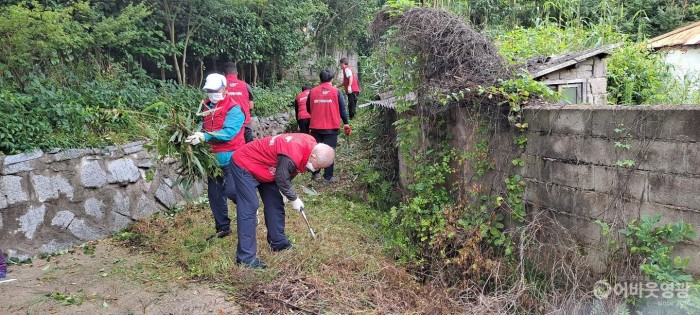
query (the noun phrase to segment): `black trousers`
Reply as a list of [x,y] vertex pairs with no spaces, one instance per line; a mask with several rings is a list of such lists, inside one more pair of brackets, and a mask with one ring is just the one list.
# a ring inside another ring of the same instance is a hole
[[353,119],[356,113],[356,109],[357,99],[359,92],[352,92],[354,93],[347,94],[348,98],[348,102],[349,118]]
[[[317,143],[323,143],[328,145],[334,149],[337,147],[338,130],[314,130],[309,133],[316,139]],[[324,173],[323,175],[324,179],[329,180],[333,177],[334,171],[334,163],[328,167],[324,169]],[[312,174],[317,174],[321,171],[319,170]]]
[[254,140],[253,137],[253,132],[252,128],[248,125],[246,125],[244,131],[245,144],[246,143],[248,143]]
[[310,118],[306,118],[308,119],[303,119],[297,120],[298,125],[299,129],[300,132],[303,133],[309,134],[309,130]]

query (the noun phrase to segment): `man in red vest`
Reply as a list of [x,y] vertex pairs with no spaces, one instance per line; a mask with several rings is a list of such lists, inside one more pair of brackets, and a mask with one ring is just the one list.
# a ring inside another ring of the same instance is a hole
[[251,142],[253,139],[253,133],[251,125],[251,112],[254,106],[253,95],[251,87],[245,82],[238,79],[237,74],[238,74],[237,65],[235,62],[228,62],[224,64],[224,68],[228,85],[228,95],[232,98],[234,102],[240,106],[245,116],[245,132],[244,130],[245,143]]
[[356,105],[360,90],[359,83],[352,69],[348,65],[348,60],[345,56],[339,60],[341,66],[343,81],[343,86],[348,98],[349,118],[353,119],[356,113]]
[[222,171],[223,176],[208,179],[208,197],[215,223],[216,233],[207,239],[217,237],[221,238],[231,234],[230,221],[228,211],[227,198],[236,203],[236,195],[230,162],[233,152],[245,144],[244,135],[241,131],[246,117],[240,107],[228,95],[226,78],[220,74],[209,74],[206,79],[203,89],[207,94],[208,98],[204,102],[203,110],[206,114],[202,118],[204,132],[196,132],[185,140],[192,145],[196,145],[202,142],[210,143],[211,150],[216,156]]
[[315,170],[330,165],[334,158],[334,149],[324,144],[318,144],[310,135],[299,133],[290,133],[259,139],[247,144],[233,154],[233,176],[237,193],[237,230],[238,234],[237,263],[253,268],[266,268],[265,264],[258,259],[256,233],[258,201],[257,190],[263,203],[265,223],[267,230],[267,240],[273,252],[285,250],[292,246],[285,234],[285,213],[283,197],[291,201],[293,209],[300,211],[304,205],[292,186],[291,181],[297,174]]
[[294,102],[295,113],[297,120],[297,124],[299,128],[300,132],[304,133],[309,134],[309,124],[311,115],[308,113],[307,108],[306,101],[310,92],[311,88],[310,84],[304,84],[302,87],[302,92],[297,95]]
[[[334,87],[331,82],[335,73],[327,69],[320,71],[320,78],[321,84],[315,87],[311,90],[307,99],[307,110],[311,116],[309,126],[311,135],[315,138],[318,143],[324,143],[335,149],[337,145],[337,139],[341,118],[344,124],[344,133],[349,136],[351,132],[351,128],[349,124],[345,107],[345,101],[341,91]],[[332,164],[325,168],[323,176],[325,184],[337,182],[337,178],[333,176],[334,174],[334,165]],[[313,175],[313,179],[321,179],[318,170]]]

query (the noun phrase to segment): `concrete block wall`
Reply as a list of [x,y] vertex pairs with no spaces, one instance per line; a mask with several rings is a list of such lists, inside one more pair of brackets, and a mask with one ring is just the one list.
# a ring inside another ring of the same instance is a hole
[[[547,210],[568,228],[577,239],[593,248],[599,246],[600,230],[594,221],[601,220],[621,228],[629,221],[645,215],[661,214],[663,223],[685,221],[700,230],[700,106],[615,106],[567,105],[557,106],[531,107],[524,110],[525,120],[529,125],[526,149],[522,157],[527,165],[521,171],[527,182],[525,198],[534,211]],[[676,246],[676,253],[691,259],[689,271],[700,274],[700,236],[695,240]],[[615,163],[625,160],[635,161],[632,168],[619,167]],[[630,149],[619,147],[628,144]]]
[[[144,148],[144,142],[134,142],[128,144],[100,149],[71,149],[46,152],[40,150],[11,156],[0,156],[0,249],[10,257],[25,259],[41,253],[52,253],[88,241],[99,239],[121,230],[136,220],[146,218],[157,212],[185,202],[185,190],[173,184],[177,179],[175,160],[164,163],[154,164],[152,153]],[[284,132],[293,115],[285,113],[273,117],[255,118],[253,123],[254,133],[257,138]],[[194,198],[202,194],[205,185],[196,183],[189,192]],[[146,180],[147,173],[153,174],[152,180]]]

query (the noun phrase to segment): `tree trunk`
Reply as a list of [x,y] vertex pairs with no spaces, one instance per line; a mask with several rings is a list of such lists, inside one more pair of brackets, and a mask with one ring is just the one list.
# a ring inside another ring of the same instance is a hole
[[204,75],[204,71],[203,66],[204,68],[204,63],[202,59],[200,59],[200,67],[199,65],[200,71],[200,75],[198,87],[202,86],[203,84]]
[[166,79],[165,69],[161,67],[160,69],[161,75],[161,80],[165,81]]
[[258,72],[257,63],[255,60],[252,64],[253,70],[253,74],[252,85],[255,86],[256,86],[258,77]]
[[[174,20],[169,20],[171,21],[167,21],[169,32],[170,41],[173,48],[173,49],[176,47],[175,34],[175,29]],[[173,50],[172,56],[173,61],[176,74],[177,80],[179,84],[183,84],[183,81],[181,79],[181,73],[176,53]]]

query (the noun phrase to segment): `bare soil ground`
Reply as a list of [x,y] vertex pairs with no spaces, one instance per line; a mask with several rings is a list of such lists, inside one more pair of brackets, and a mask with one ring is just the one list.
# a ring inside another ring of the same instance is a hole
[[30,264],[10,265],[8,277],[18,279],[17,281],[0,284],[0,314],[240,314],[238,305],[225,293],[201,283],[191,282],[181,279],[164,279],[158,271],[158,262],[147,256],[126,248],[110,239],[91,243],[86,247],[77,247],[70,253],[45,259],[36,259]]

